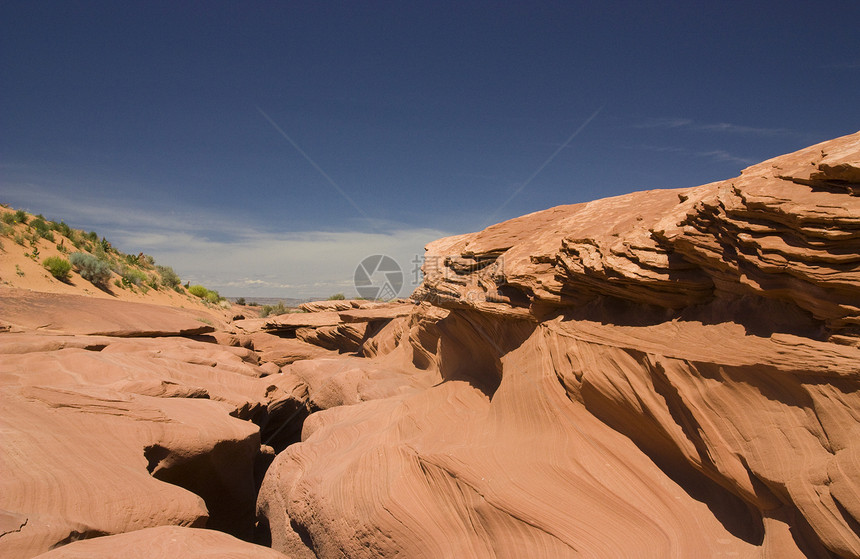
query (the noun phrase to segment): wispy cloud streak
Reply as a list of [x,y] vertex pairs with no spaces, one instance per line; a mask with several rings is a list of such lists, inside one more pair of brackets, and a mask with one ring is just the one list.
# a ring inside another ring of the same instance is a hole
[[356,211],[370,221],[370,216],[329,176],[283,129],[266,113],[259,107],[256,108],[264,118],[271,124],[273,128],[295,148],[328,182]]
[[491,223],[493,223],[497,215],[536,178],[540,172],[552,162],[560,152],[566,148],[599,114],[605,106],[601,106],[590,116],[568,137],[566,141],[557,148],[529,177],[491,214],[485,222],[482,228]]
[[796,132],[783,128],[772,128],[748,126],[722,122],[718,123],[703,123],[697,122],[691,119],[672,117],[660,117],[658,118],[650,118],[638,123],[632,125],[633,128],[646,129],[679,129],[721,132],[736,134],[771,136],[794,135]]

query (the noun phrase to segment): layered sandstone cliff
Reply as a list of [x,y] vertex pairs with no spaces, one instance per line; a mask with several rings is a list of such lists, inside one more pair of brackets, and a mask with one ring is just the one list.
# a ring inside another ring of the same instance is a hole
[[[860,213],[860,133],[758,164],[735,179],[682,190],[650,191],[538,212],[470,234],[436,241],[427,247],[424,285],[412,296],[419,303],[411,316],[394,320],[363,344],[368,358],[352,367],[351,376],[383,368],[393,390],[335,404],[307,418],[300,442],[278,455],[265,478],[257,506],[270,525],[274,547],[298,557],[779,557],[860,556]],[[337,384],[338,374],[328,374],[326,384]]]

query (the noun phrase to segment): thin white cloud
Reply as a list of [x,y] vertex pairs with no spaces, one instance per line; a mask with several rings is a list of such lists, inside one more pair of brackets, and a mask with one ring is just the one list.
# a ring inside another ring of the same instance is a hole
[[675,153],[690,156],[704,158],[719,162],[728,162],[738,164],[744,167],[758,163],[757,159],[738,156],[724,150],[701,150],[697,151],[682,147],[644,144],[641,144],[636,146],[632,146],[631,149],[640,149],[660,153]]
[[633,125],[634,128],[675,128],[688,127],[694,124],[692,120],[684,118],[662,117],[656,117],[654,118],[648,118],[641,122]]
[[697,122],[691,119],[674,117],[659,117],[655,118],[648,118],[631,126],[635,128],[650,129],[679,129],[720,132],[735,134],[749,135],[772,136],[795,135],[793,131],[781,128],[756,127],[723,122],[715,123],[705,123]]
[[723,150],[712,150],[706,151],[695,152],[694,155],[701,157],[705,157],[714,160],[741,164],[747,166],[755,164],[757,162],[755,159],[736,156]]

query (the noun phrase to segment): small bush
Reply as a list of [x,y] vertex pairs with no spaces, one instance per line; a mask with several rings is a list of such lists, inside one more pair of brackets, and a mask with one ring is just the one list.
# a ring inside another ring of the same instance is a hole
[[160,276],[162,285],[169,288],[175,288],[181,284],[181,279],[170,266],[157,265],[156,269]]
[[346,298],[344,294],[342,293],[337,293],[328,297],[328,300],[345,300]]
[[236,304],[239,305],[245,305],[246,302],[244,297],[240,297],[236,299]]
[[190,293],[210,303],[216,303],[224,299],[217,291],[210,290],[201,285],[192,285],[187,288]]
[[67,260],[61,257],[55,256],[44,258],[43,265],[56,279],[63,281],[67,281],[73,265]]
[[46,221],[40,217],[38,217],[31,221],[29,226],[37,231],[40,235],[50,230],[50,229]]
[[95,231],[91,231],[88,233],[84,233],[84,238],[88,240],[93,243],[99,242],[98,241],[98,235]]
[[26,212],[23,210],[17,210],[14,215],[15,223],[19,223],[26,224],[28,220],[28,216]]
[[143,287],[147,279],[147,275],[142,270],[132,267],[123,267],[120,275],[124,286],[133,287]]
[[62,221],[58,223],[54,222],[51,225],[52,229],[57,232],[66,237],[71,239],[72,235],[73,235],[72,230],[66,223]]
[[277,305],[263,305],[260,310],[260,317],[265,318],[269,316],[275,316],[285,314],[290,312],[290,309],[284,305],[282,301],[278,301]]
[[30,223],[30,227],[32,227],[39,236],[51,242],[55,242],[55,237],[53,233],[51,225],[45,221],[42,217],[38,217]]
[[11,225],[17,223],[16,218],[16,214],[13,212],[4,212],[1,219],[4,224]]
[[192,285],[187,288],[190,293],[195,296],[201,298],[205,298],[209,290],[205,287],[201,285],[197,284],[198,285]]
[[72,254],[68,257],[71,263],[84,279],[89,281],[96,285],[106,286],[111,276],[110,264],[87,253],[77,252]]

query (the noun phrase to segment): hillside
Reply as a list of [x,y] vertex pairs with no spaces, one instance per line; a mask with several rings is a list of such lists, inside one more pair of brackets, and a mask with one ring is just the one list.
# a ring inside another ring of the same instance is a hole
[[[126,254],[113,247],[109,241],[95,233],[72,229],[62,221],[56,222],[16,209],[0,206],[0,286],[49,293],[84,296],[196,309],[219,317],[226,316],[226,302],[221,305],[217,295],[207,302],[191,294],[171,267],[157,264],[151,256],[140,253],[136,255]],[[76,252],[102,263],[103,277],[95,281],[84,279],[81,268],[72,265],[63,279],[58,279],[45,267],[45,261],[52,258],[68,262]]]

